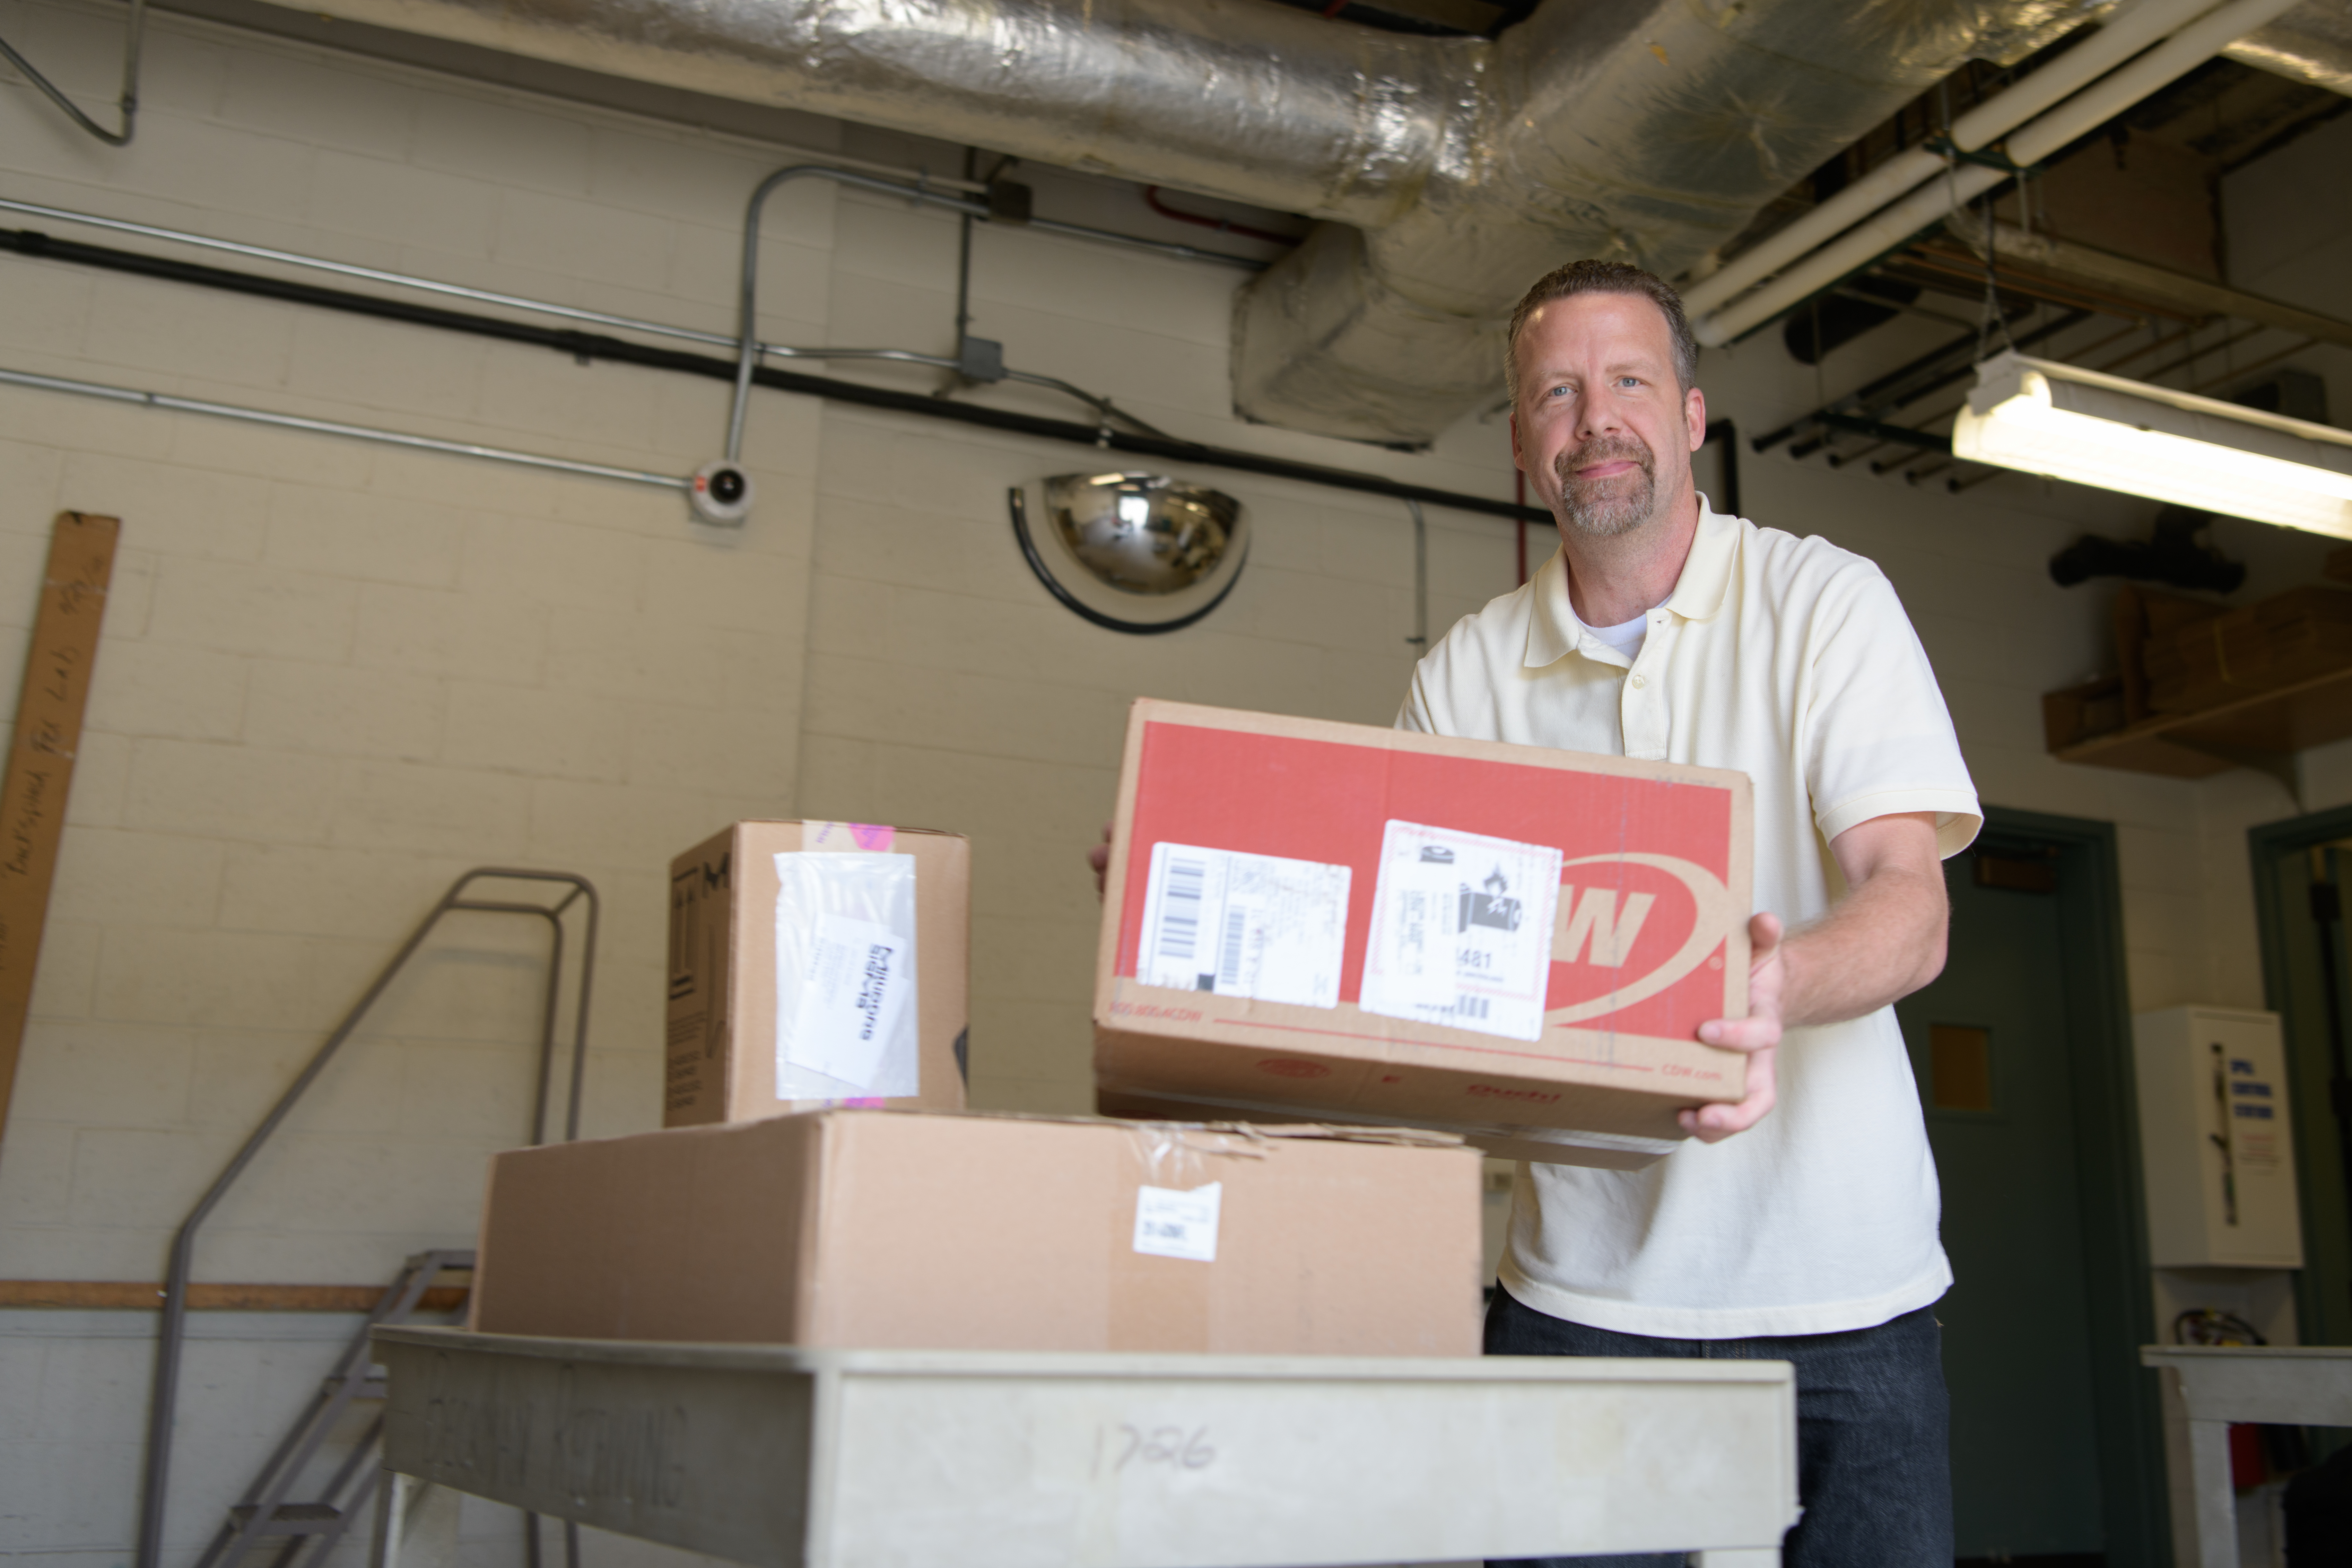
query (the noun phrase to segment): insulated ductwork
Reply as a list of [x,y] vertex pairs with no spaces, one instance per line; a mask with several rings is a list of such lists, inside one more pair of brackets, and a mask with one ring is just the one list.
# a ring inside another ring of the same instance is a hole
[[1238,300],[1234,356],[1236,407],[1247,416],[1292,428],[1385,442],[1425,442],[1498,387],[1501,321],[1528,282],[1558,262],[1585,255],[1622,256],[1672,276],[1738,232],[1764,204],[1969,56],[2014,59],[2099,11],[2098,0],[1550,0],[1496,42],[1387,35],[1261,0],[321,0],[304,8],[646,80],[977,145],[1042,162],[1199,191],[1328,220]]
[[2352,95],[2352,8],[2339,0],[2307,0],[2273,24],[2248,35],[2223,51],[2231,59],[2341,94]]

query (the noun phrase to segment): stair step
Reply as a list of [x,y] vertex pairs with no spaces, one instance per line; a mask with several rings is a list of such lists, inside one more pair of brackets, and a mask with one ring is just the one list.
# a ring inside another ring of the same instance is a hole
[[[338,1525],[342,1518],[341,1511],[332,1505],[321,1502],[290,1502],[279,1504],[255,1532],[259,1535],[299,1536],[320,1534]],[[249,1521],[257,1511],[257,1505],[242,1504],[230,1509],[231,1520],[240,1527]]]

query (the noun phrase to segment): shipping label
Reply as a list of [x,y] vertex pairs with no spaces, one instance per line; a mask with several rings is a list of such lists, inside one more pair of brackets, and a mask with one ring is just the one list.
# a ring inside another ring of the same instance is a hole
[[1222,1183],[1213,1183],[1188,1191],[1147,1185],[1139,1187],[1132,1249],[1137,1253],[1206,1262],[1215,1261],[1220,1220]]
[[875,1084],[914,983],[909,942],[880,923],[827,912],[814,918],[808,967],[804,973],[787,1056],[792,1063],[865,1089]]
[[1152,847],[1137,979],[1147,984],[1326,1008],[1339,1005],[1351,870],[1349,867],[1161,842]]
[[1560,849],[1391,819],[1385,824],[1360,1003],[1365,1012],[1532,1041],[1542,1034],[1562,860]]

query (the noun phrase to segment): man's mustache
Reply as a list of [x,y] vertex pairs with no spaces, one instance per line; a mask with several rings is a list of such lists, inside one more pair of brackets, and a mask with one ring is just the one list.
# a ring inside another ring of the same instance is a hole
[[1578,468],[1608,461],[1625,460],[1637,463],[1645,473],[1654,471],[1654,456],[1644,443],[1632,437],[1600,437],[1571,451],[1565,451],[1555,460],[1556,474],[1563,485],[1578,482]]

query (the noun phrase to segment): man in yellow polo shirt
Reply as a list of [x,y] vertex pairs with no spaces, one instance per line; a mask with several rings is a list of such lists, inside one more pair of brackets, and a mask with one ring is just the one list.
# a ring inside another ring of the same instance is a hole
[[[1562,547],[1524,586],[1461,622],[1419,664],[1398,725],[1430,732],[1742,770],[1754,780],[1757,846],[1750,1016],[1704,1025],[1701,1038],[1749,1052],[1746,1100],[1682,1112],[1693,1142],[1639,1173],[1522,1164],[1515,1183],[1511,1235],[1486,1329],[1488,1353],[1782,1358],[1797,1364],[1802,1519],[1784,1545],[1790,1568],[1950,1568],[1952,1550],[1945,1390],[1932,1304],[1952,1281],[1937,1237],[1939,1196],[1916,1089],[1891,1004],[1936,977],[1943,963],[1947,910],[1939,861],[1972,840],[1981,814],[1931,668],[1891,585],[1871,563],[1831,545],[1717,513],[1695,489],[1690,463],[1707,422],[1680,299],[1655,276],[1619,262],[1579,261],[1539,279],[1515,312],[1507,348],[1516,463],[1556,517]],[[1590,1564],[1665,1564],[1677,1557],[1580,1559]]]

